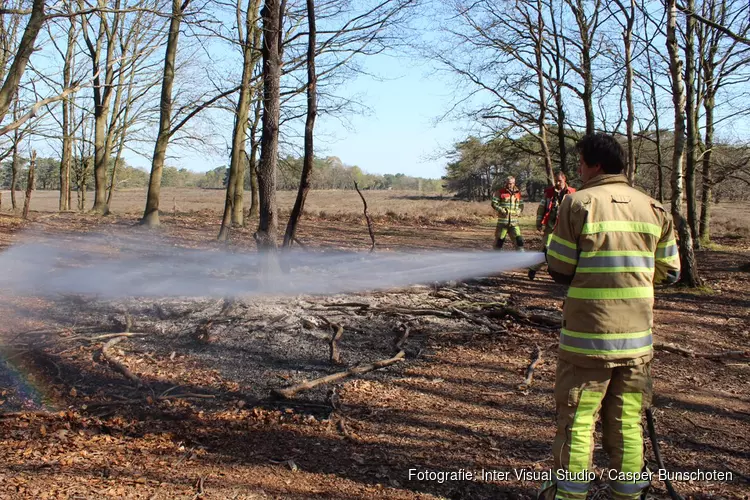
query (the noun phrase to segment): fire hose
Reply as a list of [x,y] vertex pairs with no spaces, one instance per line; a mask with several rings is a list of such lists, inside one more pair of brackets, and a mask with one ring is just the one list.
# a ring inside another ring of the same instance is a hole
[[[661,455],[655,428],[653,414],[650,407],[646,409],[647,427],[650,440],[652,444],[654,455],[659,469],[666,469],[663,462]],[[667,488],[669,494],[672,500],[684,500],[682,496],[678,494],[667,477],[665,477],[664,482]]]

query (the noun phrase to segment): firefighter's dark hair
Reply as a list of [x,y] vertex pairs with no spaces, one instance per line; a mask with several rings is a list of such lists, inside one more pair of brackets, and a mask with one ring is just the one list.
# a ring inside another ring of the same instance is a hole
[[567,177],[565,173],[561,170],[558,170],[554,172],[553,177],[555,178],[557,177],[561,177],[565,180],[567,180]]
[[610,135],[599,133],[593,133],[586,135],[576,143],[576,151],[582,156],[584,161],[588,166],[592,167],[598,164],[606,174],[621,174],[625,168],[626,162],[626,155],[624,150],[615,138]]

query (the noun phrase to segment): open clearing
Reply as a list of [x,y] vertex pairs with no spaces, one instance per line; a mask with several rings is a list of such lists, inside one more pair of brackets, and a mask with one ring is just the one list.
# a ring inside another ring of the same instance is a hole
[[[553,388],[557,330],[549,321],[559,316],[564,290],[543,273],[532,283],[521,270],[495,275],[488,268],[487,276],[469,281],[364,294],[243,301],[165,299],[105,301],[83,296],[23,297],[1,290],[0,318],[0,498],[263,498],[300,499],[533,498],[538,482],[516,480],[512,469],[543,470],[550,468],[554,420]],[[733,482],[674,482],[676,489],[686,498],[748,498],[750,482],[750,364],[746,358],[705,359],[658,351],[653,366],[657,428],[666,468],[673,471],[715,470],[735,472]],[[707,289],[697,292],[673,289],[657,290],[655,339],[700,353],[747,350],[750,342],[750,204],[722,204],[715,208],[713,248],[697,254]],[[488,203],[464,203],[410,192],[364,192],[374,218],[378,251],[428,249],[489,249],[494,227]],[[84,233],[140,238],[144,231],[136,226],[145,192],[116,192],[112,217],[55,213],[57,192],[35,192],[29,222],[7,212],[9,197],[4,193],[0,222],[0,249],[41,236],[59,238],[61,246]],[[311,192],[298,237],[312,251],[339,249],[368,251],[370,242],[356,191]],[[224,192],[164,189],[161,237],[167,243],[193,248],[215,249]],[[401,348],[405,360],[356,378],[304,392],[291,401],[270,398],[270,390],[393,356]],[[509,480],[420,481],[409,477],[409,469],[441,471],[511,471]],[[329,363],[329,339],[334,330],[325,321],[343,326],[340,366]],[[253,251],[251,229],[233,230],[231,250]],[[531,203],[522,222],[530,247],[540,249],[540,237],[530,231],[536,206]],[[536,347],[543,352],[531,387],[520,387]],[[103,349],[111,334],[126,330],[140,334]],[[663,482],[654,481],[655,498],[668,498]],[[293,193],[280,193],[279,207],[291,206]],[[596,450],[597,466],[607,465],[600,448]]]

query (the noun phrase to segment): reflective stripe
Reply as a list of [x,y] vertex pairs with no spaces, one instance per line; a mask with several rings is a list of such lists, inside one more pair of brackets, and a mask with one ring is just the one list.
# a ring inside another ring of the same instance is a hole
[[635,268],[649,270],[654,269],[654,259],[653,254],[645,255],[624,255],[602,256],[600,255],[583,257],[583,253],[579,259],[579,265],[577,271],[581,271],[581,268],[586,269],[599,269],[590,272],[613,272],[606,269],[619,268]]
[[630,352],[650,349],[653,341],[651,330],[633,333],[591,333],[573,332],[562,328],[560,336],[560,348],[564,350],[576,350],[573,352],[578,352],[590,354],[619,354],[623,352]]
[[576,265],[578,261],[578,252],[575,244],[557,236],[556,234],[551,234],[547,248],[547,255],[569,264]]
[[658,247],[654,256],[658,259],[662,259],[675,256],[678,254],[678,249],[676,245],[673,244],[668,246],[662,247]]
[[551,233],[551,240],[556,242],[565,247],[575,250],[577,250],[577,247],[575,243],[564,239],[558,236],[553,233],[552,235]]
[[637,499],[641,492],[651,484],[647,481],[631,482],[610,481],[610,485],[613,493],[623,496],[633,497]]
[[583,390],[580,397],[571,429],[570,455],[568,465],[568,470],[573,473],[578,473],[588,470],[592,447],[594,424],[594,417],[602,401],[603,394],[598,392]]
[[661,237],[661,227],[657,225],[645,222],[629,221],[603,221],[599,222],[589,223],[584,224],[581,234],[593,234],[605,232],[632,232],[650,234],[657,237]]
[[579,354],[592,355],[610,355],[615,354],[621,357],[628,357],[626,356],[637,357],[640,355],[645,354],[652,350],[652,345],[636,349],[616,351],[615,352],[609,351],[595,351],[583,348],[578,348],[564,345],[560,345],[560,349],[566,351]]
[[587,493],[589,489],[590,483],[588,482],[570,481],[558,480],[557,483],[558,491],[561,490],[567,493],[571,493],[575,494],[579,493]]
[[621,429],[623,444],[623,451],[621,468],[621,472],[641,472],[643,465],[643,459],[642,455],[643,449],[642,429],[641,424],[642,396],[641,392],[634,393],[622,393],[622,406]]
[[676,239],[673,239],[668,241],[660,243],[657,244],[657,248],[662,248],[674,245],[676,245]]
[[586,288],[570,287],[567,295],[569,298],[582,299],[603,300],[626,299],[653,298],[653,287],[612,288]]

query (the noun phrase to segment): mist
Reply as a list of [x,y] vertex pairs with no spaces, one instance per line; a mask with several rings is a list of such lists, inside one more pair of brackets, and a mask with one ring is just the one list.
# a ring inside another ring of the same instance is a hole
[[242,297],[262,295],[292,296],[301,294],[324,295],[382,290],[420,284],[475,278],[526,267],[544,261],[542,252],[453,251],[390,252],[304,251],[281,251],[275,254],[219,249],[186,249],[149,236],[88,236],[82,237],[38,237],[29,242],[15,245],[0,254],[0,288],[6,293],[42,296],[61,294],[83,294],[105,299],[133,297]]

